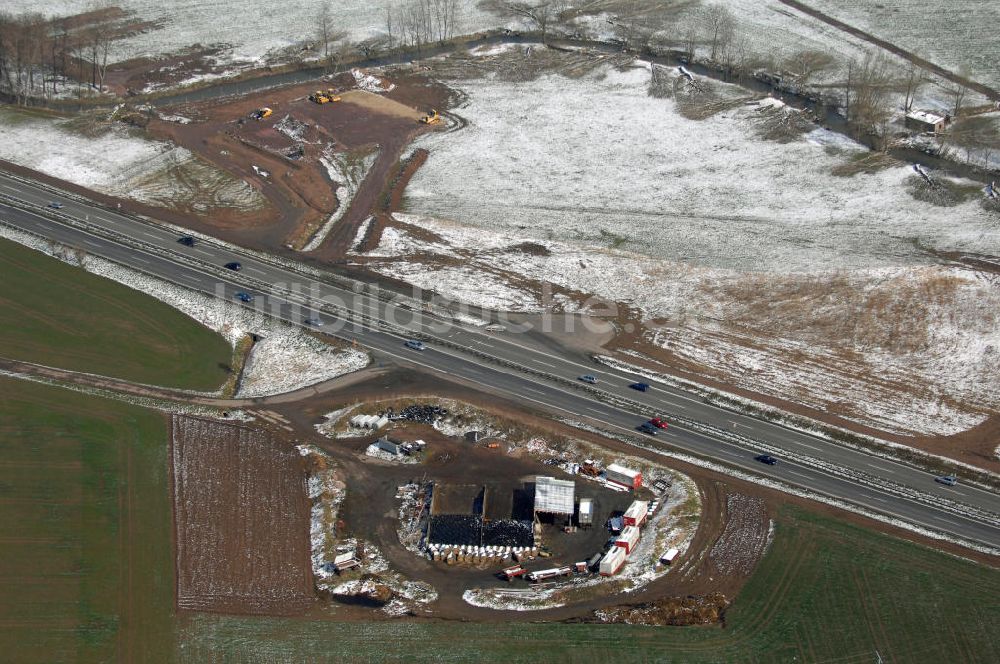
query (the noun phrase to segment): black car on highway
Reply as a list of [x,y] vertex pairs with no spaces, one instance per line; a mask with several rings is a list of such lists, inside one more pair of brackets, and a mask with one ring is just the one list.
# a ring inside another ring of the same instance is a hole
[[779,461],[774,457],[766,454],[756,455],[755,460],[768,465],[776,465]]
[[637,431],[638,430],[649,435],[653,436],[657,435],[658,431],[656,427],[649,422],[645,422],[637,427]]
[[185,246],[191,247],[195,245],[195,238],[191,236],[182,236],[176,241]]
[[243,268],[239,262],[228,262],[224,267],[231,270],[235,271],[239,271]]
[[646,383],[641,382],[637,382],[629,385],[629,387],[638,391],[645,392],[650,389],[650,385]]

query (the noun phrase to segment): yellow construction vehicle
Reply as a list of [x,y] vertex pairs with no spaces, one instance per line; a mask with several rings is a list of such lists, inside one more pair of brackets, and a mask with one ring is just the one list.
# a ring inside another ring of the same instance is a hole
[[320,105],[332,102],[337,102],[341,101],[341,97],[337,95],[336,91],[333,89],[329,89],[325,91],[318,90],[309,96],[309,100]]
[[271,108],[267,107],[261,107],[252,113],[251,116],[256,120],[261,120],[266,118],[270,116],[273,112]]
[[421,117],[420,122],[424,124],[431,125],[439,124],[441,120],[439,113],[436,110],[432,109],[430,114]]

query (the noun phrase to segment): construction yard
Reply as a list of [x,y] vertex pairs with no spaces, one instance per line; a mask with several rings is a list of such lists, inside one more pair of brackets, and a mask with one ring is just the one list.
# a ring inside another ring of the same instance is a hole
[[[225,299],[4,226],[0,231],[0,323],[0,646],[15,661],[293,660],[642,661],[1000,661],[1000,576],[996,556],[801,492],[690,449],[574,411],[558,418],[491,384],[451,375],[431,362],[447,345],[404,358],[336,333],[330,310],[307,319],[268,317],[246,292]],[[366,58],[371,68],[328,67],[320,77],[316,46],[287,38],[282,29],[312,25],[315,2],[253,19],[261,38],[203,43],[206,4],[195,0],[176,11],[188,24],[170,26],[146,0],[104,10],[124,21],[106,84],[123,103],[73,114],[41,108],[0,108],[0,167],[191,233],[190,246],[215,238],[296,266],[299,275],[362,279],[394,294],[422,293],[427,311],[515,344],[513,323],[542,323],[529,340],[543,350],[685,389],[696,399],[758,414],[766,407],[845,434],[938,454],[991,472],[1000,469],[1000,202],[995,185],[941,157],[926,168],[861,144],[828,122],[836,110],[717,72],[654,61],[612,40],[597,48],[568,31],[553,45],[522,36],[523,17],[474,48],[457,41],[431,57]],[[826,44],[839,56],[861,54],[859,44],[788,8],[797,3],[728,1],[740,19],[775,25],[740,42],[761,49],[779,32],[803,48]],[[266,61],[316,78],[247,93],[174,95],[174,86],[230,77]],[[622,2],[581,7],[562,28],[618,36]],[[385,7],[351,1],[333,10],[353,38],[379,33]],[[885,36],[855,0],[807,2]],[[500,20],[470,3],[452,20],[477,28]],[[681,2],[669,14],[685,26],[706,20],[699,3]],[[914,18],[898,33],[913,50],[931,28]],[[644,425],[704,435],[673,419],[681,405]],[[988,54],[968,75],[992,83]],[[1000,112],[976,97],[985,122],[1000,123]],[[839,85],[831,67],[815,72],[814,83]],[[804,56],[786,43],[773,55],[792,62]],[[658,8],[642,0],[627,7],[644,14]]]

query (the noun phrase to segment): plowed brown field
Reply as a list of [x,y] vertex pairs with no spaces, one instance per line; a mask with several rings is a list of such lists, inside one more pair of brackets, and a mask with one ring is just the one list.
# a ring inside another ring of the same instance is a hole
[[194,417],[174,416],[173,421],[172,451],[177,573],[177,604],[180,609],[252,614],[295,615],[307,610],[315,599],[310,561],[309,512],[305,470],[300,456],[292,444],[276,439],[264,430]]

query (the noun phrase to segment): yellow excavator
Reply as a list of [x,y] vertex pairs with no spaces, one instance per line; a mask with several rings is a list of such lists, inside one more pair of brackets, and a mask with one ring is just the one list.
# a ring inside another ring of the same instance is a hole
[[257,120],[261,120],[266,118],[270,116],[273,112],[271,108],[267,107],[262,107],[251,113],[251,117]]
[[332,102],[337,102],[341,101],[341,98],[334,89],[329,89],[325,91],[319,90],[309,96],[309,100],[320,105]]
[[420,122],[424,124],[431,125],[435,125],[440,123],[441,118],[437,110],[432,109],[430,114],[424,116],[420,118]]

